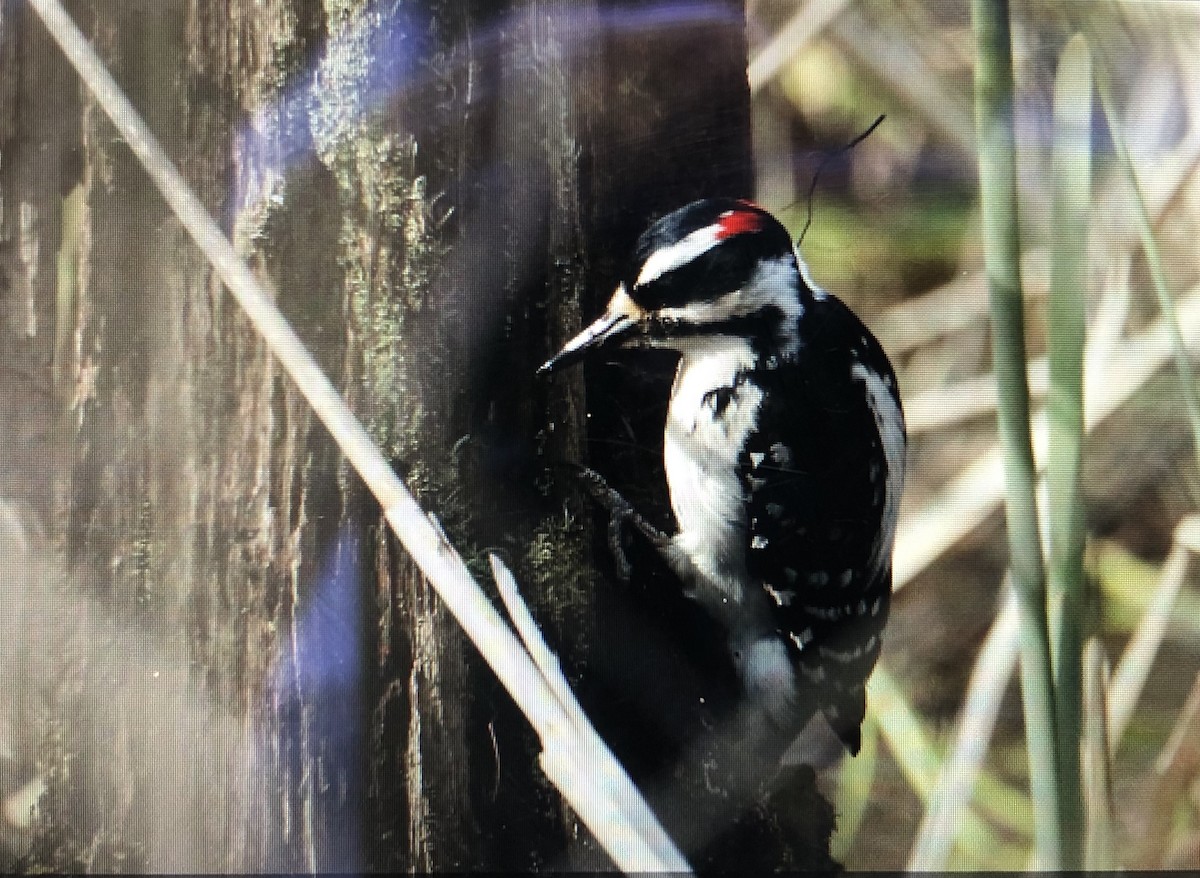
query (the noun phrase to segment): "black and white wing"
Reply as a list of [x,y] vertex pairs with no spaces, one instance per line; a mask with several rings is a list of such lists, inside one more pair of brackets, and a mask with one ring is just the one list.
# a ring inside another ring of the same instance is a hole
[[891,593],[891,554],[904,471],[905,429],[894,373],[881,347],[855,315],[836,298],[820,297],[805,318],[800,354],[776,368],[760,370],[752,377],[765,387],[764,402],[739,467],[748,503],[747,567],[767,593],[776,630],[785,643],[800,685],[811,684],[826,719],[851,752],[857,752],[865,706],[865,683],[878,657]]

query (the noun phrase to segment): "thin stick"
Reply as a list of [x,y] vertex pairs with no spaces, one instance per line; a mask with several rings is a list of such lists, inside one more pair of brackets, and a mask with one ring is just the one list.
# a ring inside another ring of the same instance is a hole
[[[608,853],[623,871],[689,871],[688,865],[643,802],[641,820],[630,824],[617,803],[638,795],[627,775],[596,735],[583,739],[535,664],[471,576],[460,556],[428,519],[281,314],[191,190],[58,0],[30,0],[30,4],[143,166],[160,193],[207,258],[289,376],[379,502],[392,529],[542,739],[544,769]],[[607,787],[611,783],[624,788],[619,796]]]
[[869,127],[845,144],[824,156],[813,173],[807,195],[807,212],[806,221],[796,240],[796,248],[800,247],[813,221],[813,207],[814,197],[821,173],[828,163],[836,157],[850,151],[872,134],[882,123],[886,119],[886,114],[880,114]]

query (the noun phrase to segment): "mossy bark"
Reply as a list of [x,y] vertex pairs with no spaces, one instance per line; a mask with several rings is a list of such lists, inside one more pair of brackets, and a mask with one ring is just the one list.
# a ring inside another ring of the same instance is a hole
[[[380,513],[31,15],[9,0],[0,32],[0,125],[5,332],[0,368],[27,368],[39,383],[52,455],[26,454],[26,499],[44,523],[55,562],[24,603],[26,661],[15,681],[23,724],[19,757],[48,782],[27,865],[181,871],[523,868],[607,863],[536,767],[536,739],[385,526]],[[504,557],[603,731],[642,777],[677,775],[700,790],[701,769],[670,762],[708,718],[692,697],[707,690],[703,666],[653,680],[638,656],[655,653],[662,601],[609,581],[589,508],[554,463],[590,459],[649,509],[663,488],[657,449],[669,373],[582,373],[536,382],[534,368],[596,309],[614,282],[617,261],[649,217],[702,194],[749,194],[751,170],[742,9],[735,3],[666,25],[623,3],[445,2],[131,0],[80,2],[70,8],[154,131],[411,487],[484,580],[488,550]],[[747,835],[765,853],[761,826],[778,835],[779,815],[763,813]],[[679,78],[697,44],[707,47],[703,74]],[[661,712],[685,705],[664,733]],[[0,502],[20,492],[0,483]]]

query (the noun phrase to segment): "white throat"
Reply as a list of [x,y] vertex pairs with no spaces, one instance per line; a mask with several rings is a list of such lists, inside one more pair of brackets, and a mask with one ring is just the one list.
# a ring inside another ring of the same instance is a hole
[[743,339],[707,336],[683,340],[682,354],[670,400],[664,442],[664,461],[673,510],[679,530],[675,540],[723,601],[742,602],[745,577],[743,545],[746,513],[742,487],[738,477],[738,457],[748,434],[755,428],[763,392],[755,383],[740,381],[738,376],[754,366],[757,355]]

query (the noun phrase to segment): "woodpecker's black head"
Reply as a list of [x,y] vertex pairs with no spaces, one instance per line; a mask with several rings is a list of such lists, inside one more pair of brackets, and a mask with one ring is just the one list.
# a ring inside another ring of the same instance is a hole
[[793,324],[803,310],[801,294],[808,292],[798,268],[791,240],[785,228],[766,211],[749,201],[723,198],[696,201],[657,220],[640,237],[618,287],[603,314],[539,369],[542,374],[579,361],[587,352],[605,346],[637,345],[680,348],[684,339],[708,335],[738,335],[773,339],[790,319]]

